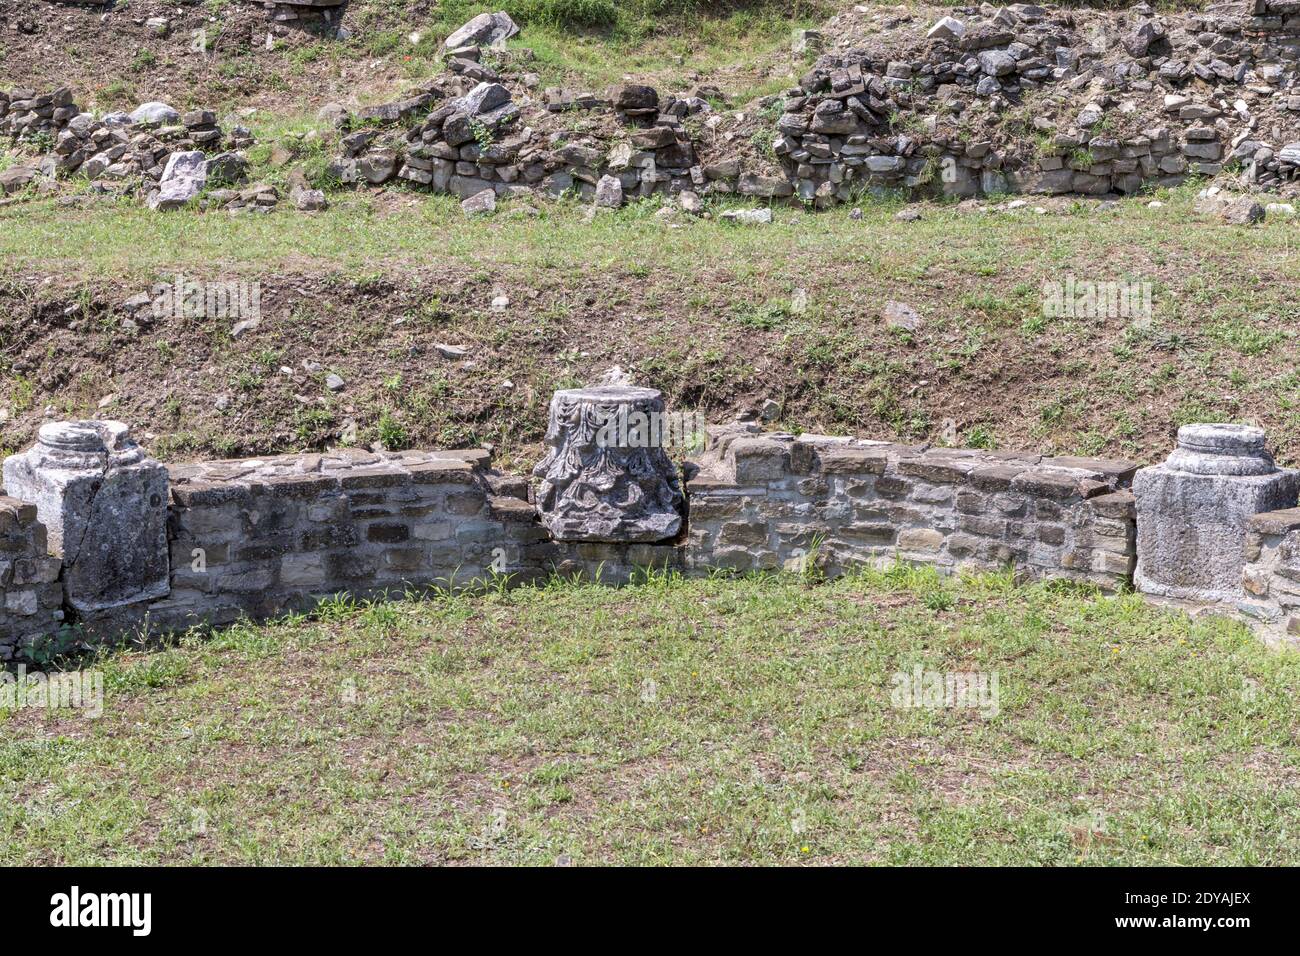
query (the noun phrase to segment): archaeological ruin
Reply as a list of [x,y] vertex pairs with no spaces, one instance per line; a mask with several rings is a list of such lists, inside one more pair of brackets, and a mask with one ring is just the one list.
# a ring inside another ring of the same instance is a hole
[[[306,213],[327,207],[326,189],[396,186],[456,195],[469,215],[491,214],[500,200],[571,197],[604,209],[655,196],[694,216],[707,196],[825,206],[856,202],[864,193],[961,198],[1015,194],[1130,195],[1196,178],[1217,179],[1232,189],[1292,194],[1300,177],[1300,14],[1291,0],[1239,0],[1192,12],[1157,12],[1143,3],[1121,12],[1020,4],[960,8],[928,25],[906,15],[873,24],[869,42],[859,13],[845,13],[818,31],[798,31],[791,56],[797,85],[749,103],[731,102],[710,84],[670,93],[634,81],[598,91],[543,86],[529,50],[504,46],[521,31],[506,13],[480,15],[452,34],[441,49],[442,73],[412,85],[390,102],[355,107],[329,102],[316,117],[332,155],[326,170],[310,179],[297,169],[284,190],[250,179],[247,151],[255,140],[240,118],[153,102],[97,115],[82,110],[72,89],[0,91],[0,131],[32,155],[0,176],[2,191],[57,190],[70,180],[89,180],[106,192],[132,196],[161,211],[195,203],[200,208],[267,213],[284,198]],[[347,6],[340,0],[288,0],[264,4],[276,27],[310,23],[337,33]],[[1259,214],[1249,209],[1224,214],[1251,223]]]
[[804,434],[763,433],[753,421],[708,428],[705,445],[679,466],[641,430],[601,426],[663,411],[663,400],[653,389],[614,385],[558,392],[552,401],[546,455],[530,480],[494,471],[487,450],[371,452],[350,447],[321,453],[163,466],[144,455],[124,424],[109,421],[49,422],[31,449],[6,459],[0,510],[0,660],[22,659],[59,640],[101,640],[301,612],[338,593],[368,598],[396,597],[426,589],[518,585],[560,575],[622,585],[649,568],[695,574],[756,571],[839,576],[857,566],[912,562],[951,571],[1012,568],[1028,578],[1069,580],[1110,592],[1136,590],[1249,616],[1270,637],[1300,632],[1300,473],[1275,467],[1258,428],[1223,425],[1184,425],[1169,461],[1144,468],[1128,461],[921,446]]

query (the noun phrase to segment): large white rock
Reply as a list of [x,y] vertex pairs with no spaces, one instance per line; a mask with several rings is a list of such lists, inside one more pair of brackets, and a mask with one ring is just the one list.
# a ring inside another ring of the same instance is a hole
[[174,152],[169,158],[160,181],[160,190],[151,196],[148,203],[151,209],[160,210],[179,208],[198,196],[206,185],[208,160],[202,151]]
[[131,122],[164,125],[173,124],[179,122],[181,118],[179,112],[169,105],[164,103],[155,101],[143,104],[136,108],[130,115]]
[[950,16],[943,16],[933,25],[927,33],[927,39],[939,39],[958,40],[963,37],[966,29],[963,23]]
[[448,36],[444,44],[446,49],[456,49],[468,46],[497,46],[519,33],[520,29],[507,13],[501,12],[490,14],[486,13],[478,15]]
[[1176,598],[1209,601],[1234,601],[1242,595],[1243,548],[1249,518],[1256,513],[1294,507],[1300,482],[1300,472],[1277,468],[1265,447],[1265,433],[1257,427],[1226,424],[1193,424],[1179,428],[1177,448],[1163,464],[1138,470],[1133,481],[1137,515],[1137,567],[1134,579],[1139,591]]

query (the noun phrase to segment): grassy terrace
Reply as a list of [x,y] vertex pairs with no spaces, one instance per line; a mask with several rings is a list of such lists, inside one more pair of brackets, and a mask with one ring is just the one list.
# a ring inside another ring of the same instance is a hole
[[992,294],[1014,293],[1016,282],[1104,268],[1107,275],[1160,279],[1167,292],[1187,291],[1185,302],[1172,295],[1163,310],[1171,318],[1216,305],[1216,277],[1244,287],[1251,304],[1269,303],[1264,286],[1270,278],[1293,283],[1300,277],[1296,248],[1300,234],[1294,221],[1276,220],[1259,229],[1236,229],[1189,217],[1195,186],[1158,194],[1167,207],[1147,210],[1145,200],[1124,202],[1100,212],[1087,200],[1054,205],[1051,215],[1035,215],[1027,207],[1008,213],[967,213],[945,205],[934,206],[920,223],[897,223],[891,216],[901,205],[866,200],[864,220],[851,220],[847,206],[817,214],[781,206],[774,228],[743,228],[716,221],[687,221],[687,227],[670,230],[654,218],[659,201],[642,202],[587,222],[579,205],[546,203],[541,216],[466,221],[454,198],[395,189],[383,194],[337,194],[331,211],[313,216],[156,215],[131,200],[76,209],[40,200],[0,209],[0,260],[20,270],[53,272],[76,266],[88,275],[147,277],[166,269],[185,268],[211,274],[214,261],[226,272],[256,274],[307,267],[346,269],[360,275],[445,262],[494,265],[571,274],[596,271],[720,270],[734,280],[760,279],[765,289],[818,278],[809,269],[820,266],[828,293],[848,278],[917,286],[918,291],[978,278]]
[[[1294,864],[1300,861],[1300,742],[1296,737],[1300,655],[1267,651],[1239,625],[1152,609],[1135,597],[1104,598],[992,576],[945,582],[924,571],[896,569],[823,585],[787,578],[654,581],[619,591],[559,583],[547,588],[360,607],[334,603],[315,617],[234,629],[160,650],[119,652],[100,661],[107,689],[100,719],[25,710],[0,718],[0,863],[197,862],[575,863]],[[902,708],[891,702],[893,674],[917,669],[997,674],[997,710]]]
[[[674,401],[722,418],[753,396],[775,396],[787,409],[781,427],[889,438],[1157,460],[1167,454],[1176,425],[1191,421],[1252,421],[1266,427],[1283,463],[1300,463],[1296,220],[1272,219],[1257,230],[1227,227],[1192,214],[1192,187],[1162,196],[1165,208],[1147,209],[1144,198],[1101,209],[1094,203],[1050,203],[1046,215],[930,207],[920,223],[897,222],[889,203],[867,204],[861,222],[842,209],[816,214],[782,208],[773,227],[743,228],[712,220],[667,227],[645,203],[586,222],[581,207],[546,204],[540,216],[467,222],[452,199],[405,192],[335,195],[333,209],[319,216],[156,215],[127,203],[69,209],[42,200],[0,209],[0,262],[9,281],[0,301],[0,337],[25,343],[27,372],[8,373],[0,341],[0,402],[19,412],[53,403],[68,415],[93,413],[104,394],[118,393],[115,413],[162,437],[160,457],[228,455],[232,436],[245,455],[315,446],[336,433],[345,413],[331,408],[287,434],[277,430],[294,417],[294,386],[267,373],[309,355],[345,376],[363,442],[375,441],[385,415],[417,446],[494,442],[529,460],[551,391],[615,364],[630,367]],[[271,292],[269,320],[256,335],[233,343],[224,319],[160,324],[145,335],[122,334],[110,305],[180,272],[195,278],[256,278]],[[1074,276],[1078,281],[1152,283],[1152,320],[1044,316],[1042,287]],[[59,351],[32,337],[31,309],[48,300],[48,316],[82,312],[81,333],[60,340]],[[473,347],[479,370],[471,374],[408,359],[413,347],[428,352],[433,341],[457,341]],[[253,383],[249,414],[235,422],[212,414],[211,396]],[[916,334],[887,328],[882,313],[888,300],[908,303],[925,319]],[[186,367],[210,370],[173,384],[179,353]],[[499,290],[514,300],[504,316],[487,307]],[[808,290],[806,310],[791,305],[797,288]]]

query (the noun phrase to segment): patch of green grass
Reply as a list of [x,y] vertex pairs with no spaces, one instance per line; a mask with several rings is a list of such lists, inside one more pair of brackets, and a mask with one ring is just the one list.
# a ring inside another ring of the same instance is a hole
[[405,425],[388,409],[383,409],[376,425],[376,433],[379,440],[385,449],[392,451],[398,451],[410,447],[410,439]]
[[1210,327],[1210,333],[1240,354],[1249,356],[1262,354],[1287,339],[1287,332],[1278,328],[1274,322],[1265,317],[1251,320],[1237,319],[1220,322]]
[[[105,674],[104,715],[97,720],[25,710],[0,717],[0,864],[156,864],[451,863],[704,864],[1293,865],[1300,860],[1300,748],[1295,737],[1300,654],[1267,650],[1239,624],[1153,608],[1136,596],[1103,597],[1084,587],[1014,584],[1008,574],[945,580],[930,569],[899,566],[822,584],[801,575],[690,580],[659,574],[624,590],[565,583],[381,604],[332,599],[316,615],[187,636],[160,653],[126,649],[91,663]],[[935,706],[896,694],[900,680],[917,673],[997,675],[997,691],[979,707]]]

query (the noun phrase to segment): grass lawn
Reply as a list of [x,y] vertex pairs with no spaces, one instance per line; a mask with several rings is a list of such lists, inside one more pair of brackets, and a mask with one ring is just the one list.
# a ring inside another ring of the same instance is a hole
[[[313,617],[232,629],[162,650],[118,652],[99,661],[107,685],[101,719],[21,709],[0,720],[0,864],[125,863],[830,864],[1295,864],[1300,861],[1300,748],[1296,737],[1300,654],[1266,650],[1240,625],[1152,608],[1133,595],[1111,598],[992,576],[944,581],[927,572],[898,568],[821,585],[794,578],[659,580],[620,590],[557,583],[546,588],[359,607],[336,602]],[[895,705],[892,676],[918,667],[935,672],[980,672],[998,677],[997,711]]]

